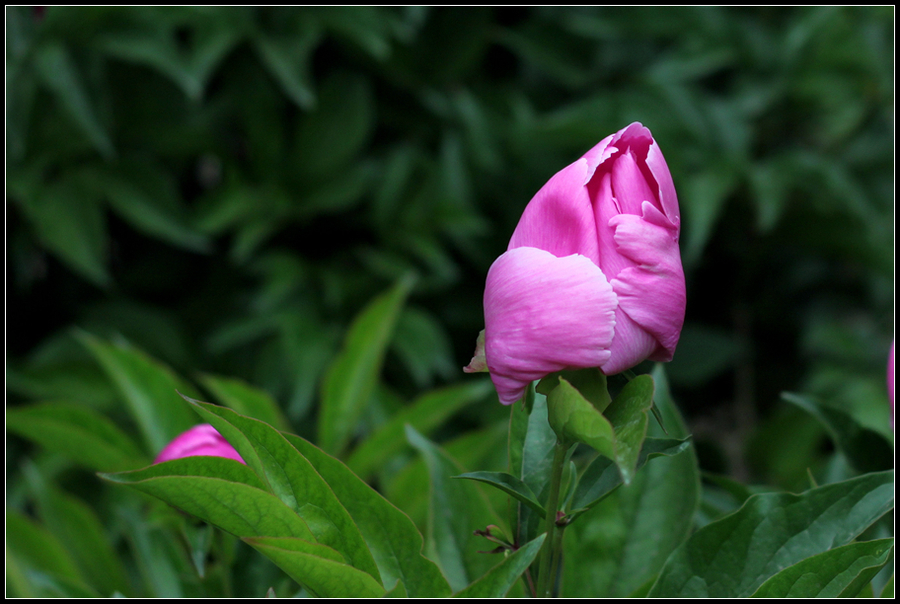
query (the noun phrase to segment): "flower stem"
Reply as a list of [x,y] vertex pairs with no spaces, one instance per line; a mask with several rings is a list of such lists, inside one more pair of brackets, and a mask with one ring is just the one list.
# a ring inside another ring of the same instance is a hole
[[554,581],[552,560],[559,557],[562,552],[556,551],[561,548],[561,539],[555,539],[556,524],[560,493],[561,480],[567,451],[569,447],[565,444],[557,440],[554,451],[554,456],[551,471],[550,491],[546,506],[545,531],[547,535],[544,542],[539,569],[536,597],[550,597]]

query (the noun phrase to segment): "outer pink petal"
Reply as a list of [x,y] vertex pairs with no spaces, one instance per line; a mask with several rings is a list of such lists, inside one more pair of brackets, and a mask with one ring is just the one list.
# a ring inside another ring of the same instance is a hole
[[[615,229],[615,239],[621,253],[634,262],[636,266],[622,270],[611,283],[618,297],[619,307],[633,321],[657,340],[659,347],[649,355],[650,360],[663,361],[671,360],[683,325],[686,302],[685,281],[677,241],[677,230],[650,202],[643,204],[643,216],[621,215],[613,218],[610,223]],[[616,339],[623,335],[617,330]]]
[[587,161],[580,159],[553,176],[538,192],[525,209],[507,248],[532,247],[548,251],[558,257],[579,254],[587,257],[597,264],[598,256],[596,227],[590,198],[584,185],[587,174]]
[[676,228],[676,240],[680,230],[680,213],[674,185],[671,175],[664,158],[657,144],[654,140],[648,151],[646,162],[659,188],[658,200],[660,200],[661,210]]
[[608,360],[615,329],[616,296],[602,271],[588,258],[576,254],[559,258],[543,250],[530,247],[521,247],[506,252],[495,261],[488,274],[484,298],[485,316],[485,350],[488,367],[502,404],[510,404],[521,398],[528,384],[553,372],[568,368],[600,367]]
[[158,463],[180,458],[195,456],[213,456],[229,458],[244,463],[241,457],[231,445],[209,424],[202,424],[192,428],[178,436],[163,449],[153,462]]

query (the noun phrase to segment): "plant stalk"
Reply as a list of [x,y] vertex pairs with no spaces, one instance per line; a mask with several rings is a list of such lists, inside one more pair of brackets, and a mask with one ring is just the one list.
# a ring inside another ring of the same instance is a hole
[[569,447],[565,444],[557,440],[554,451],[554,456],[551,469],[551,475],[550,490],[546,506],[545,531],[547,535],[543,547],[539,569],[536,597],[551,597],[554,580],[553,575],[553,566],[552,561],[562,553],[557,551],[561,546],[561,540],[555,539],[556,524],[560,493],[561,480],[567,451]]

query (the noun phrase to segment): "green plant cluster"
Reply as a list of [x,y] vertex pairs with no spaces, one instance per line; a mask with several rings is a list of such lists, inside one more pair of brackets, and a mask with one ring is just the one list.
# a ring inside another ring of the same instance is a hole
[[[598,503],[590,491],[572,496],[593,506],[566,535],[566,558],[595,562],[563,568],[563,594],[589,597],[645,594],[668,595],[788,595],[802,563],[843,573],[842,592],[809,591],[792,595],[843,595],[882,589],[892,527],[878,519],[880,499],[858,527],[823,519],[836,533],[832,549],[811,546],[783,564],[786,575],[754,566],[766,583],[711,583],[706,593],[692,592],[681,581],[689,568],[706,577],[739,576],[732,567],[698,570],[690,548],[718,542],[740,505],[747,548],[756,548],[752,528],[772,505],[818,510],[843,497],[831,483],[880,493],[893,457],[884,372],[894,321],[893,7],[606,8],[245,7],[7,7],[7,594],[23,596],[252,596],[296,594],[291,577],[256,553],[307,559],[274,541],[285,534],[211,530],[160,502],[95,475],[144,468],[168,440],[201,419],[176,393],[216,402],[298,437],[291,445],[311,462],[321,447],[410,516],[425,539],[424,555],[437,562],[453,593],[465,589],[500,561],[479,551],[494,547],[461,519],[500,526],[512,539],[504,494],[474,481],[447,480],[466,471],[513,472],[529,488],[542,483],[524,469],[544,459],[511,459],[509,410],[499,405],[488,380],[461,374],[483,325],[481,299],[487,267],[503,250],[527,201],[555,173],[601,139],[635,120],[650,128],[667,160],[679,195],[689,309],[679,348],[665,371],[684,423],[670,401],[669,438],[693,436],[691,452],[653,460],[625,487]],[[469,595],[526,592],[516,579],[537,552],[530,546]],[[360,581],[360,595],[391,591],[364,562],[325,578]],[[572,468],[603,473],[579,449]],[[233,482],[260,490],[259,476],[242,473]],[[401,548],[419,564],[416,537]],[[453,506],[466,509],[451,519],[435,513]],[[167,479],[146,475],[132,481],[159,485]]]

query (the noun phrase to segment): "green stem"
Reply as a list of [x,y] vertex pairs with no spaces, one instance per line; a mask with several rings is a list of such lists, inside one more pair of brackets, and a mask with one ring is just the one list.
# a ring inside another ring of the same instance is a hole
[[554,456],[551,471],[550,491],[546,507],[545,530],[547,535],[543,547],[539,569],[538,582],[536,597],[550,597],[553,584],[552,560],[560,554],[556,550],[561,546],[561,541],[554,538],[559,503],[561,480],[567,451],[569,447],[565,444],[557,440],[554,451]]
[[551,581],[551,586],[555,581],[558,574],[562,556],[562,552],[563,536],[565,527],[556,526],[554,534],[553,555],[550,573]]

